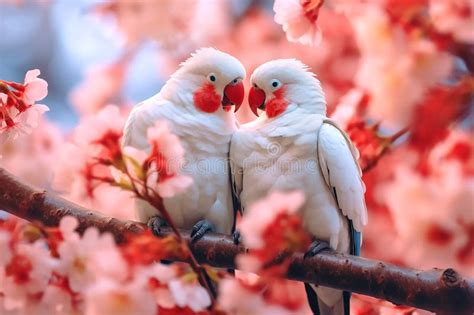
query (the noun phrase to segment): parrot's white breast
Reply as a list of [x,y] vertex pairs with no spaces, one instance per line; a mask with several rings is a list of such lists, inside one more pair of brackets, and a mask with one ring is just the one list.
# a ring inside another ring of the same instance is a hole
[[322,123],[322,117],[318,115],[312,115],[301,120],[295,129],[300,131],[290,136],[284,136],[277,133],[278,128],[248,128],[244,125],[234,136],[232,140],[231,158],[241,162],[240,166],[242,171],[240,198],[243,209],[273,190],[285,191],[300,190],[305,193],[306,201],[300,211],[305,229],[318,239],[328,241],[338,250],[347,252],[349,248],[349,240],[347,232],[347,221],[339,210],[335,200],[326,183],[320,169],[317,153],[318,131]]
[[[193,183],[184,193],[165,199],[164,203],[173,220],[178,227],[190,229],[199,220],[206,219],[215,225],[217,232],[230,233],[233,223],[233,212],[229,173],[228,157],[230,141],[232,134],[236,129],[235,122],[232,113],[222,112],[211,114],[192,112],[162,99],[158,95],[137,106],[132,112],[125,128],[124,145],[129,145],[145,150],[149,149],[146,139],[146,129],[160,119],[168,121],[174,133],[178,136],[185,151],[185,160],[181,172],[192,177]],[[152,216],[157,215],[157,211],[143,201],[137,201],[137,213],[140,221],[145,222]]]

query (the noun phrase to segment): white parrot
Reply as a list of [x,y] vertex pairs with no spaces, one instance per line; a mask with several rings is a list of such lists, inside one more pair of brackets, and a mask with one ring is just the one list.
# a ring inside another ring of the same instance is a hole
[[[306,65],[295,59],[281,59],[268,62],[258,67],[251,76],[252,87],[249,93],[249,103],[252,110],[258,117],[257,108],[266,112],[255,121],[243,125],[232,137],[230,153],[230,159],[233,178],[233,188],[239,199],[245,216],[245,208],[261,197],[274,190],[284,191],[299,190],[305,192],[306,200],[300,211],[304,228],[315,238],[305,257],[312,256],[329,247],[340,252],[358,255],[360,248],[360,231],[367,222],[367,213],[364,196],[365,187],[361,179],[361,171],[357,162],[358,152],[344,132],[333,122],[326,117],[326,102],[320,83]],[[314,314],[348,314],[350,293],[330,288],[305,284],[310,306]]]
[[[231,136],[238,128],[231,105],[240,106],[244,97],[244,89],[242,81],[245,76],[245,70],[242,64],[233,56],[212,48],[203,48],[191,55],[169,79],[159,93],[135,106],[131,112],[125,125],[122,146],[130,146],[142,150],[150,150],[147,140],[147,129],[158,120],[168,120],[173,132],[178,136],[185,151],[185,164],[181,173],[192,176],[193,183],[185,192],[164,200],[164,204],[175,224],[181,228],[192,229],[192,240],[196,241],[209,231],[230,234],[234,227],[233,197],[230,182],[230,168],[228,164],[228,157]],[[139,220],[148,224],[155,233],[159,233],[160,228],[167,224],[152,206],[141,200],[136,200],[136,213]]]

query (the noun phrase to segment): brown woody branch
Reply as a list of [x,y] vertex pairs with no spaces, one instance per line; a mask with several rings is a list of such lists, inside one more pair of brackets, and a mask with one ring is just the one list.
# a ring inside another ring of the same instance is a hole
[[[294,255],[287,275],[288,279],[307,282],[350,291],[386,300],[396,304],[402,304],[432,311],[441,314],[472,314],[474,310],[474,280],[464,278],[452,269],[421,271],[401,267],[378,261],[327,251],[305,260],[301,254]],[[23,183],[4,170],[0,168],[0,208],[16,216],[48,226],[57,226],[62,217],[69,215],[76,217],[79,221],[79,232],[83,232],[86,228],[93,226],[113,234],[117,242],[122,242],[127,233],[140,234],[147,228],[140,223],[109,218],[84,208],[46,191],[35,189]],[[192,250],[199,262],[222,268],[235,268],[234,259],[237,254],[245,252],[245,247],[234,245],[230,237],[217,234],[210,234],[191,246]],[[183,237],[189,241],[189,231],[182,231]]]

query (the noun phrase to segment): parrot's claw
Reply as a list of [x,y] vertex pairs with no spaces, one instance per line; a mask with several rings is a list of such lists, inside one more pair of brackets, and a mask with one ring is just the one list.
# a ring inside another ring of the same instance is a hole
[[191,243],[195,243],[196,242],[204,236],[207,232],[212,231],[210,232],[215,231],[215,228],[213,224],[206,220],[199,220],[194,226],[191,233]]
[[315,240],[309,247],[309,248],[305,254],[304,253],[304,258],[312,257],[316,255],[322,251],[325,250],[331,249],[328,243],[324,241]]
[[240,231],[236,230],[235,230],[232,235],[233,241],[235,245],[239,245],[241,240],[241,236]]
[[154,235],[159,236],[160,236],[161,232],[161,228],[166,226],[168,225],[166,221],[162,218],[158,216],[154,216],[150,218],[147,224],[148,226],[152,231]]

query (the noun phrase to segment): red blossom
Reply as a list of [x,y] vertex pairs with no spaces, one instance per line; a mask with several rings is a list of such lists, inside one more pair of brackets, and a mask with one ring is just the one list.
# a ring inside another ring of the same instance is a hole
[[104,159],[111,162],[112,164],[116,164],[117,162],[121,161],[122,157],[122,151],[120,143],[120,140],[122,136],[122,132],[119,132],[115,130],[109,129],[98,139],[93,142],[95,144],[101,145],[102,149],[100,153],[96,158]]
[[12,277],[16,283],[20,285],[28,282],[30,278],[30,273],[33,268],[31,261],[25,256],[20,254],[16,254],[12,259],[5,269],[6,275]]
[[461,119],[467,112],[469,108],[469,99],[474,91],[474,78],[469,76],[463,79],[453,86],[443,86],[435,88],[428,94],[424,102],[415,109],[414,123],[410,127],[410,134],[409,142],[410,146],[421,153],[429,151],[433,146],[447,137],[449,133],[449,127],[455,122]]
[[168,168],[169,164],[168,163],[168,159],[165,157],[160,149],[159,143],[155,142],[152,145],[151,153],[145,162],[144,165],[145,168],[149,167],[149,165],[154,164],[159,175],[156,182],[162,182],[176,175],[177,174],[170,173]]
[[463,221],[459,222],[461,228],[465,230],[468,236],[468,238],[464,245],[461,247],[457,254],[457,258],[460,262],[469,266],[474,264],[474,224],[472,223],[465,223]]
[[38,78],[40,71],[36,69],[27,72],[25,76],[25,81],[23,84],[0,80],[0,134],[7,134],[7,139],[10,137],[15,139],[20,132],[29,134],[32,128],[37,127],[39,116],[50,109],[46,105],[35,104],[35,102],[45,98],[48,92],[48,85],[45,80]]
[[474,148],[472,144],[468,142],[458,141],[453,147],[450,152],[446,155],[446,159],[451,160],[449,159],[458,160],[463,166],[464,172],[468,175],[474,175],[474,163],[470,162],[474,159]]
[[97,177],[95,172],[95,168],[98,164],[94,163],[87,162],[81,172],[81,175],[84,177],[85,181],[85,187],[86,193],[89,198],[94,198],[94,191],[97,186],[98,182],[96,180]]
[[452,232],[447,230],[443,227],[435,223],[432,223],[426,231],[425,234],[427,241],[433,244],[440,246],[446,246],[450,243],[454,236]]
[[179,257],[183,259],[187,257],[187,252],[186,247],[182,244],[179,243],[175,237],[157,238],[149,231],[148,231],[137,236],[131,236],[126,244],[122,248],[122,252],[125,258],[129,263],[131,265],[147,265],[160,260],[172,257]]
[[303,8],[304,14],[304,16],[310,20],[310,22],[315,24],[318,20],[319,12],[324,3],[324,0],[301,0],[301,4]]
[[347,133],[359,151],[360,155],[359,161],[361,169],[365,172],[375,166],[383,155],[388,151],[393,143],[407,132],[407,130],[403,129],[396,133],[390,136],[383,135],[380,129],[380,124],[375,124],[371,125],[362,119],[356,116],[354,116],[348,124],[347,129]]
[[301,293],[297,288],[298,284],[297,282],[280,279],[273,279],[265,288],[263,292],[263,298],[270,304],[279,305],[289,310],[298,311],[305,302],[306,304],[306,297],[299,293]]
[[262,234],[262,238],[267,245],[260,249],[255,249],[250,251],[250,255],[254,256],[264,263],[264,273],[267,275],[282,275],[286,273],[290,262],[288,258],[292,252],[303,251],[307,249],[310,243],[310,238],[303,228],[301,219],[298,214],[290,214],[286,212],[280,212],[275,218],[271,224],[269,224]]

